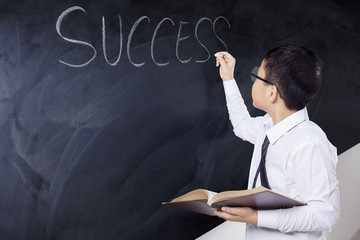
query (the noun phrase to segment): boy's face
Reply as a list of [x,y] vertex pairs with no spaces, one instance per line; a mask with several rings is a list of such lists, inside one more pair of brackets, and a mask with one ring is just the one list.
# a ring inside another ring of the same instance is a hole
[[[267,84],[261,80],[258,79],[257,78],[252,87],[252,92],[253,106],[264,111],[266,111],[266,106],[267,101],[266,96],[266,92]],[[264,60],[263,60],[257,74],[258,76],[264,79],[266,79],[266,76],[264,66],[265,65]]]

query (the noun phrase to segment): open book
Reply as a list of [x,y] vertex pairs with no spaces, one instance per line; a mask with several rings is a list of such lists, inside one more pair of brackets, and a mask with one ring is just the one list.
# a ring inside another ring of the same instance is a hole
[[168,205],[183,209],[192,211],[212,216],[215,216],[214,211],[215,209],[219,209],[223,206],[238,207],[249,207],[260,210],[264,210],[284,208],[289,208],[295,206],[304,206],[306,203],[285,196],[261,186],[259,187],[247,190],[227,191],[219,193],[212,192],[204,189],[199,189],[192,191],[174,199],[170,202],[163,202],[164,205]]

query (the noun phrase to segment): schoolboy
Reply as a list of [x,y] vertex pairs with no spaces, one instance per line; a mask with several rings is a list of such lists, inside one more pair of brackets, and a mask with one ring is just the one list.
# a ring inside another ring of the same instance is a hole
[[254,148],[249,175],[248,188],[264,185],[272,190],[306,202],[305,206],[274,210],[256,210],[249,208],[223,207],[220,211],[216,210],[215,215],[230,221],[246,222],[246,239],[258,240],[271,239],[324,239],[323,231],[330,231],[339,217],[339,196],[338,183],[335,171],[338,159],[336,149],[328,140],[325,134],[318,125],[309,120],[306,107],[309,102],[320,89],[321,81],[321,60],[314,52],[302,46],[286,45],[270,50],[266,55],[259,68],[254,68],[251,74],[253,81],[252,91],[253,105],[267,113],[264,117],[250,117],[234,78],[235,58],[226,52],[220,52],[216,54],[216,64],[223,82],[229,114],[235,135],[254,144]]

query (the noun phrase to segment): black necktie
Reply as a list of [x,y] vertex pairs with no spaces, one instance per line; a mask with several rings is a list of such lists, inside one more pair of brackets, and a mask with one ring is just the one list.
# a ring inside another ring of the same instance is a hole
[[261,159],[256,174],[254,178],[253,184],[253,188],[255,187],[258,175],[260,174],[261,185],[269,189],[271,189],[268,181],[266,172],[265,163],[265,158],[267,153],[267,149],[269,144],[269,140],[267,136],[266,137],[262,146]]

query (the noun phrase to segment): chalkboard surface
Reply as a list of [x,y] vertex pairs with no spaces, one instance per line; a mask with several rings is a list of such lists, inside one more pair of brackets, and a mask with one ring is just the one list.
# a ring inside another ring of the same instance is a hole
[[316,51],[325,63],[323,88],[308,108],[310,118],[321,126],[340,153],[360,142],[360,92],[359,5],[356,1],[176,1],[111,1],[11,1],[1,0],[0,5],[0,157],[0,239],[194,239],[222,222],[221,219],[164,207],[160,204],[195,188],[205,188],[217,191],[246,188],[252,145],[235,137],[228,117],[222,84],[213,55],[216,51],[227,50],[237,58],[236,79],[252,116],[264,114],[252,107],[250,69],[259,64],[269,49],[288,43],[304,45]]

